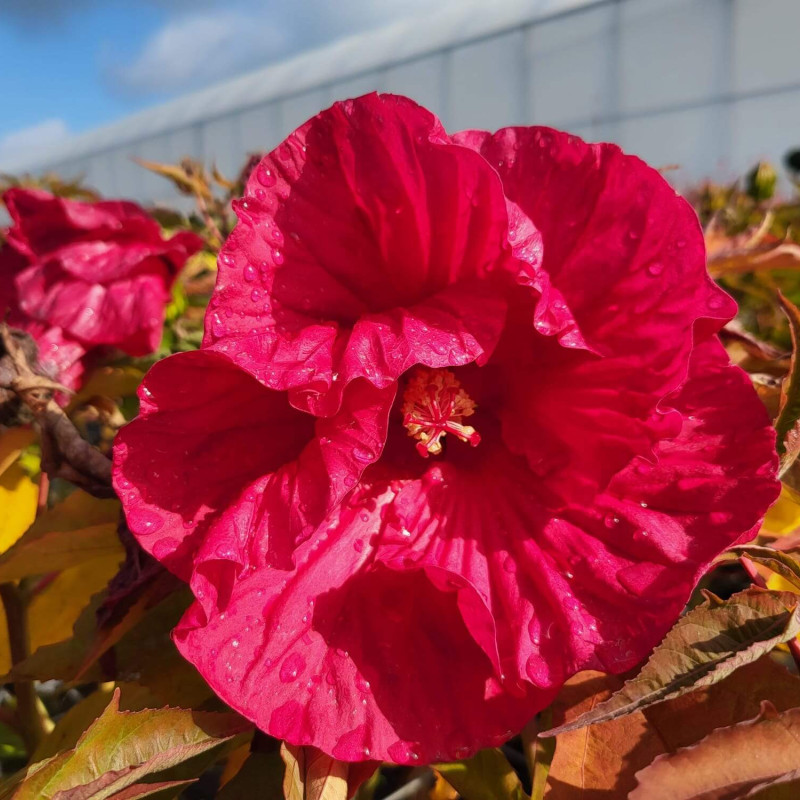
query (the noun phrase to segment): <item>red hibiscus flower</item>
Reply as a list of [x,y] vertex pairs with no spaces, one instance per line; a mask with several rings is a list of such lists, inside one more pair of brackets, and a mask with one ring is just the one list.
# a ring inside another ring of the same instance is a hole
[[132,530],[144,547],[190,584],[197,599],[174,633],[178,645],[224,700],[271,734],[349,760],[384,759],[400,763],[458,758],[516,733],[580,669],[625,672],[642,659],[675,621],[700,574],[724,548],[750,535],[777,493],[773,430],[743,371],[731,366],[715,334],[736,308],[706,275],[702,232],[690,207],[648,166],[611,145],[591,145],[552,130],[531,127],[449,137],[431,114],[404,98],[373,95],[335,105],[298,129],[257,167],[238,208],[239,224],[223,249],[203,350],[171,357],[152,368],[141,390],[142,415],[121,432],[115,449],[115,481]]
[[13,222],[0,255],[0,278],[6,286],[0,299],[5,309],[11,309],[11,324],[48,331],[58,329],[63,340],[86,349],[110,345],[137,357],[154,351],[160,341],[164,312],[175,275],[189,256],[203,247],[201,238],[184,231],[164,241],[157,223],[135,204],[123,201],[79,202],[50,195],[43,191],[14,188],[2,196]]

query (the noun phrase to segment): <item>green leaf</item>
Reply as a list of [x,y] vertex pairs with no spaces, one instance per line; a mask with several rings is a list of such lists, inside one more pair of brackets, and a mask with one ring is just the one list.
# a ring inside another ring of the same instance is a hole
[[283,784],[284,800],[346,800],[348,793],[347,777],[349,769],[348,764],[332,758],[313,747],[297,747],[283,742],[280,753],[286,766]]
[[769,547],[754,545],[745,545],[731,548],[730,552],[738,556],[744,556],[766,567],[781,576],[794,586],[800,589],[800,562],[793,558],[790,552],[776,550]]
[[0,722],[0,759],[17,758],[25,757],[26,753],[25,745],[18,733],[7,724]]
[[[105,711],[84,733],[74,748],[31,766],[10,786],[4,787],[3,797],[10,797],[9,790],[13,791],[14,800],[102,800],[118,796],[123,790],[135,787],[144,779],[156,775],[220,746],[249,729],[248,723],[233,713],[216,714],[169,708],[131,712],[119,712],[119,693],[117,689]],[[146,796],[140,792],[126,795],[132,797]]]
[[553,736],[589,725],[613,719],[718,682],[738,668],[759,658],[779,644],[793,639],[800,631],[799,595],[789,592],[778,592],[750,589],[735,595],[725,602],[713,596],[680,619],[653,653],[638,675],[627,682],[606,701],[567,724],[544,732],[539,736]]
[[547,782],[556,748],[556,739],[552,737],[538,738],[537,733],[538,729],[552,724],[552,713],[550,709],[545,709],[538,717],[533,719],[522,731],[523,748],[531,778],[531,800],[542,800],[547,786]]
[[465,800],[528,800],[518,776],[502,752],[494,747],[480,751],[472,758],[451,763],[434,765],[444,778],[461,796]]
[[778,713],[770,703],[765,702],[758,717],[747,722],[714,731],[695,745],[658,758],[649,766],[637,773],[638,786],[629,796],[630,800],[734,800],[738,798],[752,797],[768,800],[797,797],[797,789],[800,784],[800,708]]

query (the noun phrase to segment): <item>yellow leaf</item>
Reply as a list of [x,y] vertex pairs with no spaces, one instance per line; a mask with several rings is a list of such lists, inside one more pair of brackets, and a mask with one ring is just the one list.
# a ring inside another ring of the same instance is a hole
[[20,540],[0,556],[0,582],[20,579],[25,577],[60,571],[87,561],[108,556],[116,556],[120,561],[125,553],[117,535],[117,526],[120,510],[119,502],[115,499],[97,499],[81,490],[77,490],[52,508],[42,512]]
[[0,475],[14,463],[15,463],[21,453],[35,438],[33,431],[27,428],[13,428],[5,431],[0,436]]
[[[116,555],[96,559],[65,570],[34,596],[28,609],[28,614],[31,642],[31,652],[35,652],[41,646],[54,643],[69,637],[76,619],[94,594],[103,589],[118,570],[120,557]],[[6,628],[5,614],[0,606],[0,675],[9,672],[11,665]]]
[[94,370],[79,392],[71,399],[70,409],[76,408],[93,396],[98,395],[111,398],[120,398],[135,395],[144,374],[142,370],[133,366],[104,366]]
[[286,800],[345,800],[348,794],[347,776],[348,772],[348,764],[339,761],[312,747],[294,746],[284,742],[281,747],[281,756],[286,766],[283,789]]
[[783,484],[778,501],[769,509],[762,526],[761,533],[773,537],[784,536],[792,533],[800,527],[800,494]]
[[38,494],[38,487],[17,462],[0,474],[0,552],[4,552],[16,542],[25,532],[33,522],[36,514]]
[[773,572],[768,572],[769,576],[767,580],[767,588],[771,590],[798,593],[798,588],[785,578]]

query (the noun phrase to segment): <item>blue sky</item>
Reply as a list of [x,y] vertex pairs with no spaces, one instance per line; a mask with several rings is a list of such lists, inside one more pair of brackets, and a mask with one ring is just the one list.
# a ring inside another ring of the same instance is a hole
[[24,157],[30,152],[147,106],[359,30],[375,27],[441,3],[425,0],[0,0],[0,48],[4,67],[0,72],[0,95],[3,99],[3,112],[0,116],[0,166]]

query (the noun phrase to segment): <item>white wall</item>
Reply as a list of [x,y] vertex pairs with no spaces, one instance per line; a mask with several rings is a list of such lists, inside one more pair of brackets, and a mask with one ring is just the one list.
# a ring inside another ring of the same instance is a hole
[[[223,114],[171,128],[125,144],[50,161],[50,165],[68,174],[82,172],[106,195],[130,196],[143,201],[170,200],[170,187],[153,176],[140,176],[128,160],[131,154],[155,160],[174,160],[186,154],[216,162],[225,174],[233,174],[249,152],[271,149],[292,129],[334,100],[375,90],[408,94],[440,115],[449,130],[471,127],[496,128],[512,124],[546,124],[568,129],[590,140],[613,140],[657,166],[680,165],[668,175],[679,186],[707,176],[727,179],[739,175],[762,156],[778,162],[789,147],[800,146],[800,0],[597,0],[580,9],[574,1],[560,13],[535,19],[520,13],[520,22],[448,47],[436,42],[433,50],[402,58],[391,52],[379,55],[377,66],[351,74],[324,76],[296,93],[291,92],[293,68],[287,68],[281,95],[255,105],[225,110]],[[347,74],[348,64],[365,62],[355,43],[348,61],[345,48],[337,44],[337,70]],[[214,96],[229,99],[223,84]]]

